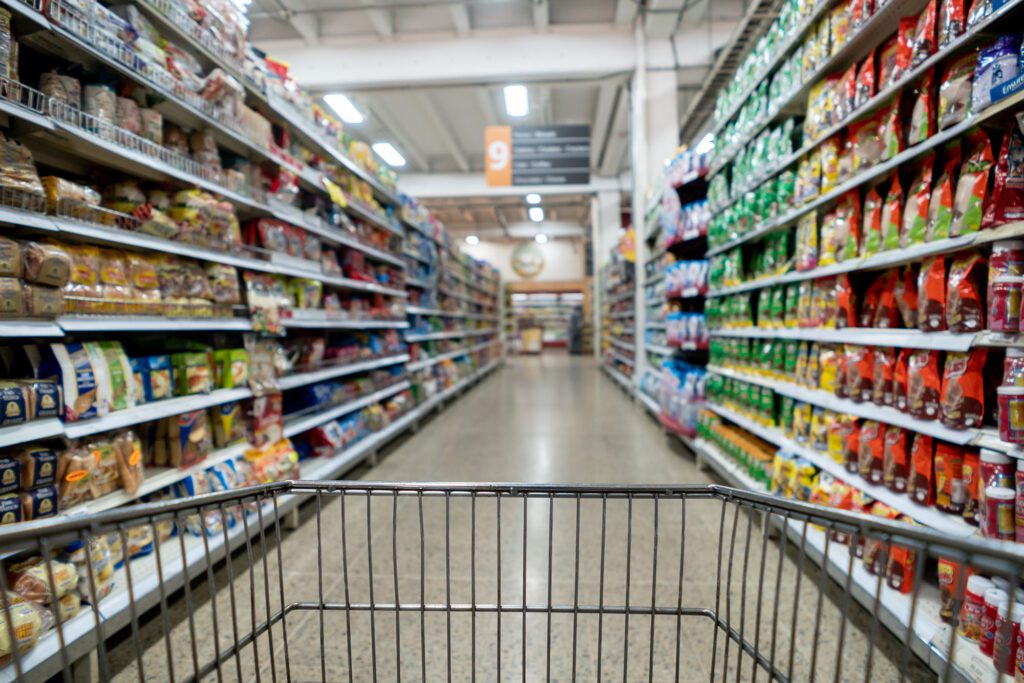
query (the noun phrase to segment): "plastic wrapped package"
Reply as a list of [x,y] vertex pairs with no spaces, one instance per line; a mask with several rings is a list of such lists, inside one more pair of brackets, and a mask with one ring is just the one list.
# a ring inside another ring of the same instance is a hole
[[986,227],[1016,221],[1024,220],[1024,134],[1016,122],[1011,121],[1008,125],[1002,141],[1001,151],[995,167],[995,181],[990,202],[985,212],[984,223]]
[[25,295],[22,283],[19,279],[4,277],[0,279],[0,318],[17,318],[24,317],[26,308],[25,301]]
[[13,140],[9,140],[0,133],[0,189],[4,189],[40,195],[44,194],[43,186],[36,171],[32,155],[28,148]]
[[90,206],[100,206],[102,199],[100,193],[90,187],[78,184],[59,177],[51,176],[46,176],[41,179],[49,205],[54,208],[62,201],[76,202]]
[[178,127],[172,124],[165,122],[162,138],[164,147],[185,156],[189,156],[188,140],[187,135]]
[[143,471],[142,442],[134,432],[127,430],[114,436],[113,441],[119,476],[122,486],[129,495],[134,495],[143,481],[144,475]]
[[158,145],[164,146],[163,117],[159,111],[151,108],[143,108],[139,110],[140,129],[139,133],[142,137]]
[[117,99],[112,87],[103,84],[85,85],[83,92],[83,106],[84,112],[94,118],[96,122],[86,122],[86,126],[95,132],[103,134],[104,136],[111,135],[113,131],[111,126],[116,125],[117,115]]
[[1019,53],[1020,37],[1013,34],[1006,34],[999,37],[980,51],[973,81],[971,112],[976,114],[987,108],[991,102],[991,91],[998,86],[1017,77],[1019,66]]
[[978,59],[978,52],[970,51],[947,64],[939,90],[938,115],[938,128],[942,130],[963,121],[971,111],[973,82],[974,74]]
[[209,284],[212,300],[218,304],[236,305],[241,303],[241,293],[236,269],[232,266],[215,263],[205,263],[204,268]]
[[56,287],[63,287],[69,280],[71,268],[71,257],[62,247],[48,243],[29,242],[21,249],[24,262],[23,277],[29,282]]
[[[78,575],[74,566],[68,563],[52,560],[47,563],[42,557],[32,557],[7,568],[7,584],[11,590],[26,599],[39,604],[49,604],[54,600],[62,597],[75,589],[78,582]],[[51,590],[51,574],[52,578],[53,590]]]
[[[44,610],[33,602],[21,599],[15,594],[9,593],[7,597],[8,603],[8,610],[0,610],[0,665],[6,665],[12,658],[15,646],[20,652],[25,652],[33,648],[40,636],[44,631],[42,616]],[[10,634],[13,630],[15,642],[12,646],[10,639]]]
[[[76,110],[80,110],[82,106],[82,88],[80,82],[73,77],[60,74],[53,69],[40,75],[39,88],[43,94]],[[70,110],[63,113],[70,117]]]
[[981,226],[987,199],[990,172],[994,163],[990,138],[984,130],[977,129],[968,136],[970,151],[961,170],[954,199],[953,214],[950,229],[950,236],[954,237],[978,231]]

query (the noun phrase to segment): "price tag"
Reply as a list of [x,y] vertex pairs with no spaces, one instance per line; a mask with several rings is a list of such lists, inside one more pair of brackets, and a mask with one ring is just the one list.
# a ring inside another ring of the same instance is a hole
[[322,180],[324,186],[327,190],[332,201],[337,205],[343,208],[348,206],[347,200],[343,192],[339,186],[327,177],[323,177]]

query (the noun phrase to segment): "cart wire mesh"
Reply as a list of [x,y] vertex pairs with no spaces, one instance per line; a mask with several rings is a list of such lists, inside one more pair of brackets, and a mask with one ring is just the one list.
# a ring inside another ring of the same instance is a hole
[[[425,484],[302,481],[280,483],[75,517],[50,524],[32,523],[0,533],[0,551],[46,556],[69,543],[113,533],[124,543],[142,526],[156,537],[175,531],[147,557],[124,563],[112,594],[65,621],[55,609],[55,654],[67,682],[75,659],[89,656],[101,680],[245,681],[484,680],[779,680],[956,680],[955,654],[964,641],[950,636],[965,589],[964,571],[954,589],[953,625],[941,623],[934,560],[943,556],[1009,582],[1012,605],[1024,555],[993,542],[947,538],[929,530],[719,486],[608,486]],[[852,548],[870,547],[909,550],[912,588],[904,594],[887,588],[884,573],[866,574]],[[13,677],[33,679],[32,652],[13,652]],[[285,512],[296,508],[306,521],[294,532],[285,527]],[[8,578],[0,572],[0,603],[9,609]],[[88,562],[85,580],[94,595],[97,580]],[[1,626],[15,643],[11,619]],[[46,579],[57,594],[52,569]],[[237,548],[220,563],[224,548]]]

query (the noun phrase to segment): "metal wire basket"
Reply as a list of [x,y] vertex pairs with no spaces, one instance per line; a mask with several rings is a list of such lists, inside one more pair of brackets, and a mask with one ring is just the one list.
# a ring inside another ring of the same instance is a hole
[[[102,680],[602,680],[934,680],[973,679],[995,671],[973,643],[954,635],[965,588],[963,574],[952,590],[953,618],[941,621],[939,592],[929,576],[939,556],[1008,581],[1012,605],[1024,555],[997,543],[947,538],[920,528],[717,486],[583,486],[287,482],[16,527],[0,533],[0,550],[49,556],[58,547],[112,533],[126,544],[133,529],[148,527],[155,538],[174,532],[147,557],[126,562],[113,593],[66,621],[56,612],[55,631],[28,651],[15,654],[6,675],[30,680],[62,670],[69,681],[76,661],[89,663]],[[883,549],[904,548],[913,557],[901,591],[888,587],[884,575],[866,573],[854,551],[861,543]],[[302,502],[306,524],[290,534],[285,523]],[[1009,629],[994,634],[997,654],[1008,647]],[[0,602],[9,609],[8,579],[0,574]],[[96,592],[91,563],[82,579]],[[218,562],[230,548],[242,548],[220,566]]]

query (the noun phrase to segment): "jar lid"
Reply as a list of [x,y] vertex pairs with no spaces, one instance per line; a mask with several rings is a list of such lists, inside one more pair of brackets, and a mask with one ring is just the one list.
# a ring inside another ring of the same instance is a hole
[[1006,591],[998,587],[994,587],[987,590],[984,595],[984,599],[987,604],[997,605],[1008,602],[1009,597]]
[[968,578],[966,586],[967,591],[976,595],[984,595],[985,591],[993,587],[992,582],[987,578],[981,575],[973,574]]
[[1011,458],[1005,454],[991,449],[980,449],[979,454],[980,462],[984,462],[998,464],[1008,464],[1011,462]]
[[1015,396],[1024,395],[1024,386],[1010,385],[1002,385],[997,388],[997,395],[1004,395]]
[[993,250],[1006,249],[1024,249],[1024,240],[1004,240],[993,243]]
[[1016,493],[1014,489],[1006,487],[990,486],[985,489],[986,498],[991,498],[1001,500],[1009,500],[1011,501],[1015,499]]

